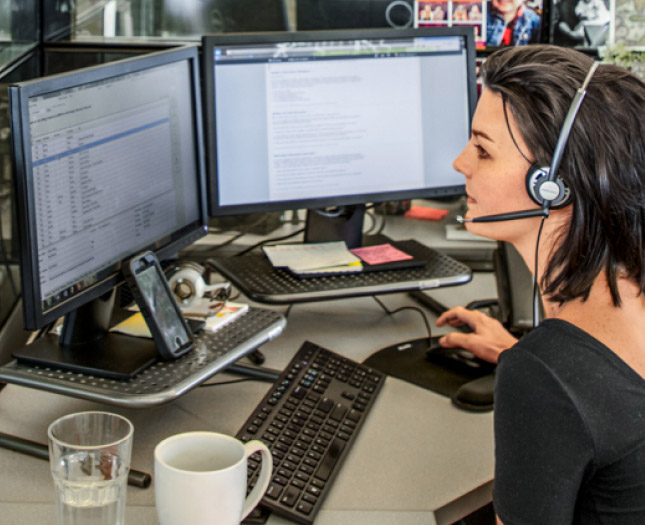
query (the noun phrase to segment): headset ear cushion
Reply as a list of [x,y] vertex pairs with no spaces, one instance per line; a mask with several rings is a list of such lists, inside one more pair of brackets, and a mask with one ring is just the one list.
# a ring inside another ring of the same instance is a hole
[[190,261],[179,261],[166,269],[166,276],[172,291],[180,305],[185,306],[189,306],[204,295],[206,287],[203,276],[205,272],[205,268],[196,262]]
[[550,209],[558,209],[568,205],[571,201],[571,194],[570,190],[560,177],[556,177],[555,181],[552,182],[548,180],[549,174],[549,168],[540,166],[533,164],[529,169],[526,175],[526,188],[529,196],[538,205],[543,206],[545,201],[550,202]]

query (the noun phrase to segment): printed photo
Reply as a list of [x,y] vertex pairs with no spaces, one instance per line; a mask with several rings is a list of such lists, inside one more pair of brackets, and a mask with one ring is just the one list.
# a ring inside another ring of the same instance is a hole
[[552,11],[552,21],[551,30],[553,44],[575,47],[586,47],[595,48],[609,44],[610,26],[612,20],[613,0],[554,0]]
[[542,14],[542,2],[526,2],[522,0],[489,0],[487,7],[486,45],[491,47],[513,45],[525,45],[541,42]]
[[476,45],[479,49],[486,47],[486,26],[485,22],[486,0],[472,1],[430,0],[417,0],[416,21],[415,27],[439,26],[443,25],[447,27],[464,25],[474,27],[476,40]]
[[418,16],[418,26],[427,25],[432,22],[439,22],[448,20],[448,0],[430,0],[428,1],[419,1],[417,10]]

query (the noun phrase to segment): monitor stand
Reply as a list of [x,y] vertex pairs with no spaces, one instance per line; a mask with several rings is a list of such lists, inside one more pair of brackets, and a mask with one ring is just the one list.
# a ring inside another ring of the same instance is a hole
[[94,376],[120,380],[129,379],[155,362],[159,356],[154,340],[108,332],[114,304],[115,289],[86,304],[66,315],[60,336],[48,333],[12,354],[18,363],[33,366],[51,368]]
[[262,303],[277,304],[288,304],[416,290],[466,283],[472,278],[471,268],[441,253],[413,240],[393,241],[382,235],[363,237],[362,231],[365,206],[349,206],[333,211],[308,210],[305,232],[305,242],[325,242],[343,240],[349,248],[387,243],[412,256],[412,259],[373,265],[363,264],[363,271],[355,272],[299,276],[283,268],[274,268],[262,252],[245,250],[236,256],[211,256],[206,262],[234,284],[237,288],[249,298]]
[[304,240],[305,243],[327,242],[343,240],[349,249],[360,247],[364,245],[363,234],[363,227],[365,211],[365,205],[354,205],[337,207],[332,210],[324,210],[308,209],[307,213]]

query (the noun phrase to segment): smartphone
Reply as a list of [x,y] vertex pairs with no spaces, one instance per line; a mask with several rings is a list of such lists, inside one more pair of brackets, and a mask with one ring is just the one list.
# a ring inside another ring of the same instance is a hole
[[157,258],[153,252],[147,251],[130,259],[124,268],[124,273],[133,295],[145,319],[162,358],[167,359],[174,359],[188,352],[193,346],[192,332],[171,290]]

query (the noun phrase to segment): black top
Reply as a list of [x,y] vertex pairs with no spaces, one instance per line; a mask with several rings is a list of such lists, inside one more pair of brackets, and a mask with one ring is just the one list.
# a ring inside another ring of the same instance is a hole
[[562,320],[548,320],[526,336],[511,350],[504,352],[500,357],[496,380],[495,409],[496,464],[494,498],[496,512],[505,525],[518,524],[645,524],[645,380],[608,348],[585,332]]

